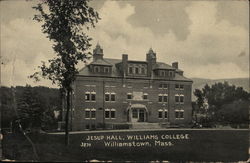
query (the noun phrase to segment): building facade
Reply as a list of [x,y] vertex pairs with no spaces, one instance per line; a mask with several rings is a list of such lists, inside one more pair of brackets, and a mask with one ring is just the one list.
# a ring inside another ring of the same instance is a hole
[[93,61],[82,69],[80,71],[75,81],[72,102],[72,130],[74,131],[99,128],[106,126],[121,124],[146,123],[156,123],[172,125],[190,124],[192,117],[191,97],[192,83],[193,81],[183,76],[183,71],[178,68],[178,62],[172,63],[172,66],[162,62],[157,62],[156,54],[151,48],[146,55],[146,61],[139,61],[129,60],[127,54],[123,54],[121,59],[116,59],[104,58],[103,50],[98,44],[93,51]]

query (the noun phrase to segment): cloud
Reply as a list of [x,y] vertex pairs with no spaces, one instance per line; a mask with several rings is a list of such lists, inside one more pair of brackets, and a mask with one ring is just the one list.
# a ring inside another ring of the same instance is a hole
[[217,6],[218,3],[214,1],[196,1],[187,6],[185,10],[190,20],[191,24],[188,26],[189,34],[185,40],[178,40],[173,30],[166,30],[166,32],[161,35],[155,35],[152,30],[146,26],[132,26],[128,20],[130,18],[137,14],[135,11],[135,7],[129,4],[124,6],[120,6],[117,1],[107,1],[100,10],[99,13],[102,19],[97,25],[97,28],[93,29],[90,34],[94,38],[94,42],[98,41],[103,46],[105,55],[107,57],[121,58],[122,53],[129,53],[129,59],[145,60],[145,54],[151,46],[156,51],[158,60],[170,63],[174,61],[180,61],[180,67],[184,70],[188,77],[220,78],[224,78],[248,76],[248,60],[244,57],[240,58],[236,56],[243,51],[247,54],[249,54],[248,39],[248,31],[243,27],[235,25],[224,19],[217,20],[218,11]]
[[12,85],[26,85],[24,84],[41,85],[45,84],[51,86],[48,81],[38,83],[34,83],[32,79],[28,79],[27,77],[32,74],[36,71],[38,66],[41,65],[41,60],[45,61],[53,57],[53,52],[51,48],[51,44],[45,36],[41,31],[41,25],[31,20],[21,19],[23,18],[17,18],[5,23],[1,24],[1,49],[2,59],[3,63],[1,72],[2,80],[2,84],[7,86]]
[[[180,68],[184,70],[184,74],[188,77],[211,78],[221,78],[244,77],[248,76],[248,68],[249,40],[248,36],[249,31],[244,27],[222,18],[218,19],[218,3],[215,1],[194,1],[185,7],[185,13],[189,20],[186,25],[182,27],[186,34],[185,39],[179,39],[174,28],[176,25],[168,27],[165,31],[161,28],[161,34],[155,34],[151,27],[147,26],[134,25],[131,22],[132,18],[136,16],[138,11],[132,3],[125,3],[119,6],[119,1],[105,1],[98,11],[101,18],[96,27],[88,32],[93,39],[92,44],[94,45],[99,41],[104,50],[105,57],[121,59],[123,53],[129,54],[129,59],[138,60],[145,60],[147,52],[151,46],[157,53],[157,60],[171,64],[171,62],[178,61]],[[1,24],[1,51],[3,64],[2,67],[2,84],[7,85],[13,84],[16,85],[24,85],[27,83],[35,85],[51,85],[49,81],[45,81],[34,84],[32,80],[28,79],[27,76],[33,73],[37,70],[37,66],[41,64],[41,60],[47,60],[53,57],[54,53],[51,47],[51,43],[41,31],[41,27],[38,23],[24,16],[4,20]],[[11,73],[13,69],[12,63],[15,59],[15,68],[14,75]],[[171,2],[165,1],[166,5]],[[245,54],[239,56],[243,51]],[[152,1],[152,3],[157,3],[157,1]]]

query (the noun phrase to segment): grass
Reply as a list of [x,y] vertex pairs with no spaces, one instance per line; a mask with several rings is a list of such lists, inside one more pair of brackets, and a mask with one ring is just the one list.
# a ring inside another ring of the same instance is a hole
[[[33,133],[29,135],[36,147],[39,158],[39,161],[58,161],[71,162],[91,160],[93,159],[100,160],[109,160],[118,161],[131,160],[135,161],[164,160],[170,160],[177,161],[175,160],[204,161],[244,161],[248,159],[248,130],[191,130],[171,129],[173,130],[137,131],[113,132],[87,132],[70,135],[70,145],[66,147],[64,144],[64,135],[56,135]],[[149,134],[155,134],[159,135],[166,134],[177,134],[179,133],[185,133],[190,134],[190,140],[178,142],[179,141],[173,142],[177,145],[172,148],[166,147],[155,147],[141,148],[137,147],[111,148],[104,147],[100,142],[93,142],[94,148],[81,148],[80,145],[81,141],[88,135],[121,135],[128,134],[132,135]],[[3,148],[3,156],[7,159],[22,161],[34,161],[35,159],[31,146],[22,134],[5,134],[2,142]]]

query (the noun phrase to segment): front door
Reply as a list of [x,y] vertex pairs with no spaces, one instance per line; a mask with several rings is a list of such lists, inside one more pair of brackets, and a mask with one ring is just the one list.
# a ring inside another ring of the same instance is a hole
[[144,109],[139,109],[139,115],[138,122],[144,122],[145,120],[145,113]]
[[145,114],[146,116],[145,109],[136,108],[132,108],[131,122],[145,122],[146,121],[146,117]]

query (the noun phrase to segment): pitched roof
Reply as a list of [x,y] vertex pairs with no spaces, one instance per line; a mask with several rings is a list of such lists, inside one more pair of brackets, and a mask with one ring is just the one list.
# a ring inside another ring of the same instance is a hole
[[97,60],[92,62],[91,64],[96,65],[101,65],[108,66],[112,66],[112,64],[107,61],[103,59],[97,59]]
[[[119,59],[103,58],[103,60],[100,59],[96,61],[91,62],[89,65],[91,64],[95,64],[102,65],[112,66],[112,72],[110,76],[111,77],[121,77],[123,76],[119,70],[116,65],[123,62],[121,61],[123,60]],[[91,73],[88,65],[84,67],[79,71],[79,75],[88,76],[97,76],[97,74],[95,74]],[[170,69],[174,70],[175,68],[165,63],[161,62],[157,62],[155,69]],[[185,77],[177,73],[175,73],[175,77],[170,80],[188,81],[192,81],[192,80]],[[156,79],[162,79],[162,78],[157,76],[154,74],[153,73],[153,78]],[[106,76],[106,74],[98,74],[98,76]],[[152,77],[137,77],[140,78],[146,78],[150,79]],[[183,70],[177,69],[175,70],[180,71],[182,71]],[[138,61],[133,61],[132,59],[132,62],[136,62]],[[141,62],[143,61],[139,61],[137,62]]]
[[155,65],[154,69],[169,69],[173,70],[176,69],[171,66],[165,63],[161,62],[157,62],[156,67]]

